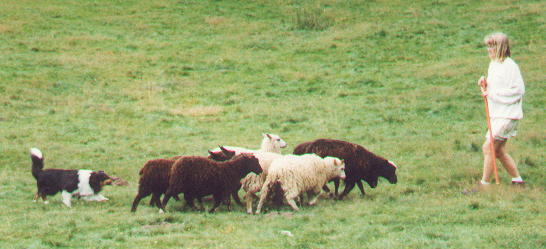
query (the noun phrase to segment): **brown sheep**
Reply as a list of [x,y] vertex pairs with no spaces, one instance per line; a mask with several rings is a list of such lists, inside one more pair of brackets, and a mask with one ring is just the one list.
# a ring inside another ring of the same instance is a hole
[[[374,154],[363,147],[357,144],[339,140],[327,139],[318,139],[313,141],[300,144],[294,150],[294,154],[314,153],[322,157],[330,156],[339,158],[344,160],[346,177],[345,180],[345,189],[338,198],[341,199],[347,195],[354,187],[356,183],[362,194],[365,195],[365,192],[361,182],[362,179],[367,182],[371,188],[376,188],[379,177],[384,177],[392,184],[397,183],[396,171],[397,167],[394,163]],[[335,191],[335,195],[338,197],[339,179],[334,179]],[[325,184],[324,191],[329,191]]]
[[[168,187],[170,172],[172,166],[176,160],[170,159],[155,159],[147,161],[139,173],[140,177],[139,184],[139,189],[137,195],[134,200],[132,205],[131,212],[135,212],[139,203],[142,198],[146,197],[152,193],[152,198],[149,205],[156,205],[159,207],[161,206],[160,199],[161,195],[165,193]],[[174,198],[178,200],[178,197]]]
[[[170,172],[173,164],[183,156],[176,156],[168,159],[160,159],[148,160],[140,171],[139,189],[137,195],[134,200],[132,205],[131,212],[135,212],[141,199],[146,197],[151,194],[153,195],[150,201],[150,205],[153,206],[161,207],[161,203],[160,198],[167,190],[169,183]],[[209,158],[216,160],[226,160],[232,157],[235,154],[215,154],[209,150]],[[233,195],[235,201],[241,205],[243,205],[237,195]],[[175,200],[179,201],[178,196],[172,196]],[[201,203],[200,198],[199,201]]]
[[234,157],[230,161],[220,162],[214,161],[204,157],[194,156],[183,157],[176,161],[171,170],[171,175],[169,181],[169,185],[162,203],[161,209],[164,211],[166,205],[171,197],[180,193],[184,193],[184,198],[189,206],[196,209],[193,200],[208,195],[213,195],[214,201],[214,206],[208,211],[212,213],[225,200],[230,211],[230,200],[229,195],[239,188],[241,179],[251,172],[258,174],[263,173],[257,158],[250,154],[243,153]]

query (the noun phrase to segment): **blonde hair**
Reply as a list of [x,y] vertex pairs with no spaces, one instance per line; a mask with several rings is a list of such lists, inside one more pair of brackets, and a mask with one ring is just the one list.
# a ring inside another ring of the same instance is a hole
[[494,50],[495,57],[494,59],[500,62],[503,62],[506,58],[511,56],[510,50],[510,46],[508,36],[505,34],[500,32],[496,32],[485,37],[484,39],[484,43],[489,47],[493,48]]

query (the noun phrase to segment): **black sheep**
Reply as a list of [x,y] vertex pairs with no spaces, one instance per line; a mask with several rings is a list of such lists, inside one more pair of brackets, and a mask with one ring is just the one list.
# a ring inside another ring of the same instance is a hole
[[[141,199],[146,197],[152,193],[152,197],[150,201],[150,205],[153,206],[161,207],[161,203],[160,198],[167,190],[169,183],[170,172],[173,164],[183,156],[176,156],[168,159],[155,159],[147,161],[139,173],[140,177],[139,184],[139,189],[137,195],[134,200],[132,205],[131,212],[135,212]],[[235,153],[232,154],[223,152],[219,154],[209,151],[209,158],[219,161],[224,161],[232,157]],[[242,205],[238,197],[237,193],[234,193],[233,197],[238,204]],[[176,195],[172,197],[179,202],[179,199]],[[200,198],[198,202],[201,202]]]
[[[313,141],[300,144],[295,148],[293,153],[298,155],[308,153],[314,153],[322,157],[330,156],[339,158],[344,160],[346,177],[345,182],[345,188],[339,197],[340,200],[353,189],[356,183],[364,196],[365,192],[361,180],[366,181],[372,189],[377,186],[379,177],[384,177],[392,184],[397,183],[396,169],[396,165],[382,157],[376,155],[357,144],[339,140],[327,139],[318,139]],[[338,197],[339,179],[334,179],[335,191],[335,195]],[[324,186],[324,191],[329,191],[328,187]]]
[[225,200],[229,210],[230,208],[230,200],[229,195],[239,188],[241,179],[251,172],[258,174],[263,173],[258,160],[254,155],[244,153],[233,157],[230,161],[220,162],[211,160],[205,157],[195,156],[191,156],[183,157],[176,161],[171,171],[168,189],[163,200],[161,209],[163,210],[171,197],[180,193],[184,193],[184,198],[190,207],[196,208],[193,202],[195,198],[200,198],[207,195],[213,195],[214,201],[214,205],[208,212],[212,212]]

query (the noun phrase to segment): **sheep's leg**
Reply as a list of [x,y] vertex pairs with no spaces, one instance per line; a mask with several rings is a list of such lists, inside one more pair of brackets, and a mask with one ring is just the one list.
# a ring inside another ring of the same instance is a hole
[[362,195],[365,195],[366,194],[362,183],[361,180],[357,180],[359,181],[356,181],[356,183],[361,192]]
[[335,193],[334,191],[334,196],[338,196],[339,193],[338,192],[340,183],[340,179],[339,178],[335,178],[333,181],[334,183]]
[[238,189],[236,192],[235,190],[232,194],[232,196],[236,203],[241,206],[244,206],[240,199],[238,193]]
[[311,200],[308,203],[308,205],[312,206],[316,204],[320,195],[320,188],[319,188],[308,192],[308,198]]
[[312,206],[315,205],[318,200],[319,195],[317,195],[319,194],[315,195],[311,198],[311,195],[310,198],[311,200],[309,201],[308,205]]
[[291,206],[294,211],[299,211],[299,207],[298,209],[296,202],[292,199],[287,199],[288,204]]
[[333,194],[327,185],[326,183],[322,188],[324,191],[325,192],[330,196],[334,195]]
[[[157,205],[157,199],[159,199],[161,195],[161,194],[154,193],[150,193],[152,194],[152,198],[150,200],[149,204],[152,208],[155,204],[155,206],[160,207],[160,205]],[[148,195],[150,194],[147,194],[146,196],[145,194],[142,198],[146,197]]]
[[38,192],[36,192],[33,199],[33,203],[34,201],[35,203],[40,196]]
[[[194,210],[198,210],[194,203],[193,199],[195,198],[189,194],[185,194],[184,197],[185,200],[187,205],[191,207]],[[198,202],[201,202],[200,198],[196,198],[200,201]]]
[[225,200],[225,203],[227,206],[228,211],[231,212],[231,199],[229,193],[226,196],[224,202]]
[[165,194],[165,195],[162,202],[161,203],[160,207],[159,205],[160,211],[160,213],[165,212],[165,209],[166,205],[170,199],[172,195],[172,191],[170,191],[168,190]]
[[154,196],[153,194],[152,199],[154,199],[154,204],[153,202],[152,206],[154,205],[158,207],[162,206],[161,205],[161,201],[160,201],[162,193],[154,193]]
[[[132,205],[131,212],[135,212],[139,203],[141,200],[141,199],[145,197],[144,195],[143,195],[139,192],[135,198]],[[152,199],[153,201],[153,198]]]
[[253,202],[255,197],[256,197],[253,193],[249,192],[247,192],[244,196],[245,201],[246,205],[246,211],[248,214],[252,214],[253,208]]
[[220,194],[215,194],[213,195],[214,199],[214,205],[209,211],[209,213],[213,213],[218,206],[222,203],[222,195]]
[[255,213],[258,214],[260,213],[263,206],[267,198],[269,192],[269,188],[270,182],[266,181],[262,187],[260,197],[260,199]]
[[244,206],[239,197],[238,193],[242,186],[243,185],[239,183],[235,190],[234,189],[233,195],[232,193],[233,198],[237,204],[243,207],[244,207]]
[[49,200],[48,202],[47,197],[45,193],[41,193],[41,197],[44,203],[45,204],[49,204]]
[[346,185],[344,190],[338,198],[340,200],[341,200],[353,189],[355,185],[355,181],[346,181]]
[[286,199],[288,204],[291,206],[294,211],[299,211],[299,209],[294,199],[298,198],[300,197],[296,194],[288,194],[290,195],[286,195]]
[[202,201],[202,199],[200,196],[199,198],[195,198],[197,199],[200,206],[199,209],[199,211],[204,211],[205,209],[204,205]]

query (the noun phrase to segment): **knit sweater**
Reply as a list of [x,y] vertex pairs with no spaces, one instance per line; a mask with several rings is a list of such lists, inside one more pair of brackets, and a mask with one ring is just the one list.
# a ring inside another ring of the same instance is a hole
[[490,118],[505,118],[518,120],[523,118],[522,101],[525,90],[524,82],[519,67],[512,59],[508,57],[502,62],[494,60],[489,63],[487,82],[487,96],[489,104]]

